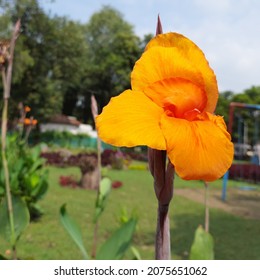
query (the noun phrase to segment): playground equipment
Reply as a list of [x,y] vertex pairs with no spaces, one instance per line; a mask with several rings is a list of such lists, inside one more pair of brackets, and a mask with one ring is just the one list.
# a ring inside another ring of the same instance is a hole
[[[235,156],[238,156],[238,159],[243,159],[244,156],[251,156],[251,164],[247,164],[246,166],[241,165],[236,169],[240,169],[240,176],[242,171],[243,173],[245,166],[247,171],[247,176],[252,177],[251,179],[257,181],[260,176],[260,153],[259,130],[259,123],[258,118],[260,110],[260,105],[254,104],[247,104],[243,103],[231,102],[229,109],[229,116],[228,131],[232,136],[234,119],[236,116],[238,120],[238,137],[237,142],[235,145]],[[248,128],[247,124],[241,115],[242,114],[235,114],[235,108],[253,110],[253,114],[255,122],[254,125],[254,134],[253,149],[250,149],[250,145],[248,145]],[[227,186],[229,175],[229,171],[223,176],[222,195],[222,200],[225,201],[226,199]],[[244,189],[251,189],[247,185]],[[234,171],[233,165],[231,170]]]

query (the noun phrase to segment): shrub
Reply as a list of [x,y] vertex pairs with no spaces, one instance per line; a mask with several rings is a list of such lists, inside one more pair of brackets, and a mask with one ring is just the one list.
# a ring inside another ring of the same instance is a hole
[[122,187],[123,185],[124,184],[120,181],[113,181],[112,184],[112,188],[116,189]]
[[49,145],[68,148],[76,148],[92,146],[95,144],[95,139],[92,138],[86,134],[72,134],[71,132],[65,131],[48,131],[37,134],[37,137],[39,142],[45,142],[49,144]]
[[73,177],[75,176],[60,176],[59,180],[59,184],[64,187],[70,187],[74,188],[78,187],[78,184],[75,178]]
[[229,172],[229,177],[230,179],[239,180],[245,180],[250,181],[255,183],[260,182],[260,166],[252,164],[233,164],[230,169]]
[[[40,146],[36,146],[30,149],[23,141],[19,141],[18,135],[14,134],[7,138],[7,155],[9,170],[11,191],[13,195],[20,196],[26,203],[29,210],[31,219],[34,219],[38,217],[43,213],[37,203],[45,194],[48,188],[48,175],[47,171],[44,167],[45,160],[40,156],[41,151]],[[1,173],[0,174],[0,196],[4,196],[5,191],[4,182],[4,177],[2,165],[2,161],[0,164]]]

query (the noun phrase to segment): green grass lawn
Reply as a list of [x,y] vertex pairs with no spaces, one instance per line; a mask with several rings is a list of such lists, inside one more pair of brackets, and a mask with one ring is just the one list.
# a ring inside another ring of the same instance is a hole
[[[63,203],[67,203],[67,210],[75,219],[82,228],[85,244],[90,254],[93,235],[93,226],[92,221],[96,192],[91,190],[74,189],[61,187],[58,182],[60,175],[75,175],[78,179],[80,175],[78,168],[61,168],[49,167],[49,177],[50,187],[48,193],[40,203],[45,213],[38,222],[31,223],[22,236],[18,244],[18,256],[22,259],[82,259],[81,254],[61,225],[59,219],[59,208]],[[154,259],[154,238],[156,223],[157,204],[153,190],[153,182],[152,177],[148,171],[136,170],[124,170],[120,171],[110,170],[107,175],[112,179],[122,181],[124,185],[118,189],[113,189],[108,202],[107,207],[100,220],[99,245],[119,226],[119,217],[122,209],[126,209],[128,213],[135,212],[139,218],[138,224],[133,243],[140,253],[143,259]],[[215,259],[260,259],[260,221],[241,218],[216,209],[211,209],[210,230],[215,240]],[[172,259],[187,259],[192,242],[195,229],[204,222],[204,206],[179,196],[175,196],[171,204],[170,213]],[[202,182],[185,182],[176,177],[175,187],[203,187]],[[0,238],[0,254],[4,254],[9,247],[5,241]],[[221,188],[221,181],[212,183],[212,187]],[[131,253],[126,257],[131,259]]]

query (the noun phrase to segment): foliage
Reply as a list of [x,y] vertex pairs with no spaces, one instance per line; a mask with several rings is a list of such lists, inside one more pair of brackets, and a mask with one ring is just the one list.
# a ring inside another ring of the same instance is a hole
[[128,165],[131,159],[130,158],[126,153],[123,153],[120,149],[116,150],[107,149],[103,151],[102,156],[102,165],[105,166],[110,166],[114,169],[116,169],[120,170],[124,168],[126,164],[127,165]]
[[220,93],[218,101],[216,110],[216,114],[223,116],[225,120],[226,123],[228,120],[229,114],[228,116],[229,110],[229,105],[232,100],[234,93],[230,91],[226,91],[221,93]]
[[[26,204],[23,199],[19,196],[12,196],[12,204],[13,206],[14,220],[15,236],[12,236],[12,234],[9,221],[8,208],[6,198],[2,198],[0,201],[0,233],[4,238],[6,240],[11,244],[15,244],[24,230],[29,224],[30,219],[30,215]],[[13,237],[16,240],[12,240]]]
[[91,149],[93,150],[96,145],[95,140],[88,135],[83,133],[75,134],[72,133],[67,131],[47,131],[45,132],[37,133],[33,133],[31,137],[30,138],[30,143],[45,142],[46,144],[47,142],[49,147],[56,147],[72,149],[78,148]]
[[[19,140],[18,135],[14,134],[8,137],[7,150],[7,156],[10,176],[10,180],[11,190],[12,194],[21,197],[26,203],[30,212],[31,219],[37,218],[43,213],[38,204],[37,203],[46,193],[48,189],[48,177],[47,170],[43,169],[45,161],[40,155],[41,151],[40,146],[36,146],[30,149],[23,141]],[[0,181],[0,195],[4,196],[4,181],[3,170],[1,166]]]
[[117,260],[122,259],[126,251],[129,247],[131,243],[132,239],[135,229],[137,221],[136,219],[132,218],[127,222],[120,227],[101,247],[97,254],[96,258],[99,260]]
[[84,257],[84,259],[89,259],[89,257],[83,243],[83,240],[80,227],[79,227],[73,219],[68,215],[65,204],[63,204],[60,209],[60,219],[64,227],[69,234],[73,240],[77,245],[82,253]]
[[85,154],[81,153],[77,155],[77,167],[78,165],[83,175],[84,174],[89,172],[93,172],[96,168],[97,166],[97,156],[94,154]]
[[148,168],[148,166],[143,164],[133,164],[129,166],[129,169],[134,170],[147,170]]
[[123,186],[123,183],[120,181],[113,181],[112,184],[112,188],[115,189],[119,188]]
[[[82,27],[79,23],[72,22],[65,18],[57,17],[52,18],[46,15],[36,0],[10,0],[12,1],[1,1],[7,4],[3,10],[6,25],[20,17],[22,24],[22,28],[20,44],[16,50],[16,57],[19,58],[15,65],[14,70],[15,74],[14,78],[13,93],[16,103],[22,101],[38,109],[32,112],[38,120],[46,120],[54,114],[61,112],[63,108],[63,102],[64,96],[70,96],[74,94],[76,97],[81,85],[81,79],[84,74],[87,63],[87,48]],[[15,107],[11,110],[15,113]]]
[[100,183],[99,189],[95,205],[95,212],[94,219],[94,223],[98,223],[97,222],[104,210],[107,202],[107,200],[111,191],[111,180],[107,178],[103,178]]
[[247,181],[255,183],[260,182],[260,167],[259,165],[249,164],[245,164],[239,163],[241,164],[233,164],[229,170],[229,178],[235,180],[240,180]]
[[138,59],[142,47],[141,40],[134,34],[132,26],[124,20],[122,15],[116,10],[110,7],[105,7],[93,15],[88,23],[84,25],[70,20],[65,17],[51,16],[45,13],[37,0],[2,0],[0,3],[2,10],[0,18],[1,27],[0,34],[5,37],[10,33],[10,23],[14,22],[17,18],[21,18],[22,24],[22,30],[15,54],[16,59],[14,67],[13,94],[14,99],[11,108],[11,115],[15,115],[15,104],[22,101],[37,109],[31,113],[40,121],[46,120],[54,114],[62,112],[67,115],[74,115],[85,121],[91,120],[90,105],[90,96],[93,92],[97,97],[102,107],[107,103],[110,97],[116,95],[129,84],[129,75],[134,62]]
[[214,258],[214,242],[213,238],[210,233],[206,232],[201,225],[196,229],[194,240],[191,249],[190,256],[190,260],[213,260]]
[[[260,86],[252,86],[251,88],[247,89],[243,92],[238,94],[230,91],[227,91],[220,93],[219,98],[218,104],[216,109],[216,113],[223,116],[227,124],[229,120],[229,104],[232,102],[244,103],[249,104],[260,104]],[[242,137],[243,136],[239,135],[238,126],[239,118],[242,118],[244,123],[248,125],[249,144],[256,144],[259,140],[259,133],[257,136],[257,129],[259,132],[260,115],[259,113],[255,113],[256,111],[252,109],[242,108],[236,108],[234,113],[234,117],[233,132],[232,134],[234,142],[242,142]]]
[[[53,17],[44,12],[37,0],[1,0],[0,5],[2,9],[0,19],[0,37],[5,39],[10,37],[11,30],[10,26],[20,16],[22,20],[22,31],[16,46],[14,66],[13,84],[11,106],[10,111],[11,116],[15,116],[17,103],[22,101],[32,107],[32,113],[38,121],[46,120],[51,116],[60,112],[69,115],[76,115],[80,119],[86,121],[91,119],[90,105],[90,94],[95,94],[101,107],[105,105],[111,96],[115,96],[124,89],[129,87],[129,76],[134,62],[138,59],[146,44],[153,35],[149,34],[145,35],[143,39],[138,38],[134,33],[133,28],[118,11],[108,6],[104,7],[90,18],[89,22],[84,25],[70,20],[64,17]],[[260,104],[260,86],[254,86],[241,93],[236,93],[229,91],[220,93],[216,113],[223,116],[228,123],[228,107],[230,102],[241,102],[255,104]],[[252,115],[243,112],[249,124],[250,137],[253,135]],[[236,124],[234,124],[234,136],[236,136]]]
[[[80,170],[74,167],[66,168],[60,168],[48,166],[49,174],[50,189],[47,193],[45,199],[41,200],[40,205],[45,209],[45,213],[37,223],[30,223],[26,230],[26,234],[21,235],[19,242],[19,255],[20,259],[57,260],[75,260],[82,259],[82,255],[76,246],[73,246],[71,239],[61,225],[57,215],[60,205],[67,201],[67,209],[69,213],[81,228],[86,248],[91,248],[92,240],[92,234],[95,225],[91,223],[95,210],[94,204],[96,197],[96,192],[92,190],[63,188],[59,184],[59,179],[61,175],[71,174],[80,179]],[[152,179],[149,171],[125,170],[108,170],[107,176],[114,180],[120,180],[125,185],[111,193],[106,208],[101,217],[100,223],[98,245],[103,244],[115,229],[119,228],[119,216],[123,208],[129,209],[129,217],[133,209],[138,215],[138,227],[135,232],[132,245],[136,247],[144,260],[152,260],[154,256],[154,229],[156,222],[155,216],[157,203],[154,197],[152,186]],[[260,246],[259,233],[260,221],[255,219],[243,218],[212,207],[210,211],[211,215],[211,223],[210,230],[215,240],[215,259],[220,260],[260,260]],[[204,224],[204,205],[178,195],[178,189],[191,189],[199,191],[204,189],[203,183],[195,181],[183,181],[176,177],[176,188],[174,202],[171,206],[170,220],[172,235],[172,256],[173,260],[187,259],[194,237],[194,232],[199,224]],[[7,257],[5,253],[11,247],[0,235],[0,254]],[[221,195],[222,180],[217,180],[212,186]],[[230,191],[236,189],[241,183],[230,181]],[[245,200],[241,196],[242,201],[249,203],[251,192],[247,191]],[[132,259],[130,248],[123,259]]]
[[87,43],[89,47],[89,65],[85,81],[86,87],[89,92],[85,97],[86,104],[89,104],[90,93],[94,93],[97,99],[98,103],[102,107],[107,104],[110,98],[111,97],[116,95],[129,86],[129,76],[134,63],[140,57],[140,39],[134,34],[132,26],[124,20],[122,15],[116,10],[108,6],[106,6],[97,13],[93,14],[85,28],[85,32]]
[[[80,152],[76,154],[72,154],[71,152],[63,150],[58,151],[48,152],[41,152],[41,156],[46,159],[47,164],[50,164],[58,166],[79,166],[83,173],[86,171],[93,171],[97,163],[97,157],[96,152]],[[131,157],[126,153],[119,151],[107,149],[101,153],[102,166],[109,166],[115,169],[122,170],[125,166],[128,167],[131,161]]]
[[[105,259],[114,260],[120,259],[124,256],[131,243],[132,239],[135,229],[137,221],[136,219],[132,218],[121,226],[118,230],[114,232],[110,238],[101,246],[95,258],[100,260]],[[80,228],[74,220],[69,215],[66,210],[66,206],[64,204],[60,209],[60,219],[64,227],[79,248],[83,255],[84,259],[89,259],[87,251],[84,245]],[[99,191],[97,197],[95,205],[94,223],[96,224],[104,210],[106,205],[107,199],[111,189],[111,181],[107,178],[103,178],[100,183]]]
[[60,176],[59,180],[59,184],[64,187],[70,187],[74,188],[78,187],[78,184],[74,177],[75,176]]

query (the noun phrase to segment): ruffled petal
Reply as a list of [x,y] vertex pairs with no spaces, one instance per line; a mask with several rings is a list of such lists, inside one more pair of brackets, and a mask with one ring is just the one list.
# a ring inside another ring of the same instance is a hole
[[137,61],[131,74],[131,85],[133,90],[142,91],[153,83],[167,79],[174,78],[182,78],[191,81],[195,85],[203,89],[204,91],[204,82],[201,74],[187,58],[176,48],[154,47],[143,53],[140,59]]
[[170,160],[175,167],[177,174],[182,178],[186,180],[196,180],[213,181],[224,175],[232,163],[234,151],[233,145],[230,140],[230,136],[225,128],[225,124],[222,117],[210,115],[205,113],[205,116],[200,116],[201,120],[190,121],[170,117],[164,114],[161,121],[161,125],[167,144],[167,152]]
[[[210,67],[206,59],[204,54],[197,45],[187,38],[180,34],[176,33],[167,33],[165,34],[161,34],[157,36],[150,41],[146,47],[146,50],[149,51],[155,47],[159,47],[170,48],[175,47],[179,52],[183,56],[196,68],[196,70],[200,72],[203,78],[205,88],[208,98],[207,104],[204,111],[213,113],[215,109],[217,103],[218,97],[218,90],[217,83],[215,75],[213,71]],[[174,55],[170,60],[175,60]],[[165,61],[165,65],[169,62]],[[161,67],[165,67],[162,64]]]
[[144,93],[150,98],[157,104],[162,107],[167,111],[173,116],[179,118],[189,118],[191,112],[202,112],[207,102],[207,97],[204,91],[200,88],[195,85],[188,80],[181,78],[172,78],[159,81],[152,84],[144,90]]
[[105,142],[115,146],[122,146],[131,147],[141,145],[145,145],[158,150],[166,150],[166,143],[160,127],[160,118],[163,113],[163,109],[158,106],[142,93],[138,92],[132,92],[131,90],[127,90],[118,96],[111,99],[108,105],[104,107],[102,113],[95,119],[99,137]]

